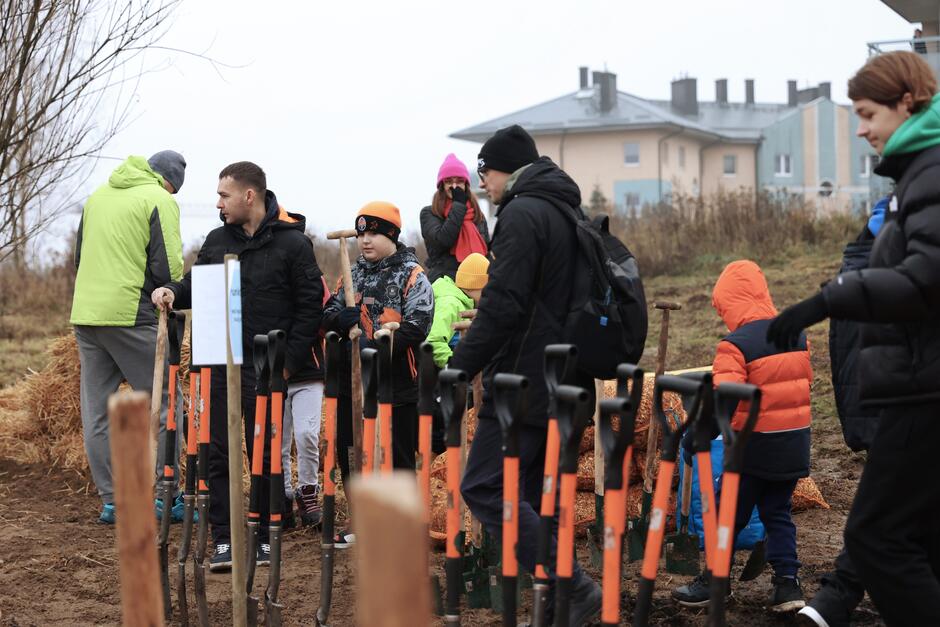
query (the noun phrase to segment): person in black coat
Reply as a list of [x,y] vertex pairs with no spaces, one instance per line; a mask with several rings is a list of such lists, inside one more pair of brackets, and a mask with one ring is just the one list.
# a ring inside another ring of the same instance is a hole
[[[273,191],[267,189],[266,176],[261,168],[251,162],[236,162],[220,172],[217,205],[224,225],[209,232],[197,256],[196,265],[223,263],[225,254],[237,254],[240,261],[243,363],[241,370],[241,390],[247,452],[250,465],[253,448],[250,440],[254,432],[255,374],[252,366],[253,336],[277,329],[286,331],[285,379],[301,381],[321,377],[318,336],[323,310],[323,284],[311,241],[305,236],[305,217],[280,208]],[[212,366],[210,408],[209,488],[211,495],[209,513],[215,552],[209,566],[212,571],[224,571],[231,566],[230,517],[228,472],[227,405],[226,370],[224,366]],[[191,271],[182,280],[154,290],[152,300],[157,307],[183,309],[191,307],[192,297]],[[265,479],[262,483],[259,563],[265,563],[269,549],[267,539],[270,475],[269,457],[266,452],[263,467]]]
[[469,174],[465,165],[452,152],[444,159],[437,176],[437,186],[431,205],[423,208],[420,213],[421,230],[428,256],[425,265],[431,284],[443,275],[455,279],[458,266],[470,253],[487,254],[490,240],[488,225],[475,194],[469,189]]
[[[479,419],[460,490],[469,508],[495,538],[501,537],[502,503],[502,477],[501,432],[493,410],[492,379],[499,372],[521,374],[529,378],[528,409],[520,435],[519,562],[531,573],[534,569],[547,429],[548,396],[543,373],[544,347],[562,341],[562,324],[566,318],[578,245],[574,226],[562,212],[573,212],[580,218],[581,193],[576,183],[547,157],[539,157],[534,141],[520,126],[513,126],[499,131],[481,148],[479,164],[482,184],[492,202],[498,206],[489,277],[473,324],[454,352],[450,366],[465,371],[471,378],[483,371],[484,393]],[[601,589],[575,563],[570,624],[579,626],[600,609]],[[594,394],[593,378],[581,376],[577,382]],[[555,564],[553,543],[551,564]]]
[[866,590],[888,625],[940,625],[940,482],[936,481],[936,444],[940,437],[940,186],[940,98],[932,69],[920,56],[903,50],[872,57],[849,82],[848,93],[860,122],[858,132],[883,157],[875,172],[897,182],[884,222],[872,246],[869,267],[841,274],[814,296],[783,311],[768,329],[768,339],[787,347],[803,329],[828,317],[860,321],[858,379],[862,406],[880,409],[880,420],[845,528],[845,546]]

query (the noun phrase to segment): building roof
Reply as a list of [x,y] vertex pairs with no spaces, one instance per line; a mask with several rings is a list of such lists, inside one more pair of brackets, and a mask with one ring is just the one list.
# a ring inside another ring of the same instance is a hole
[[684,115],[675,111],[670,101],[644,99],[618,90],[615,105],[608,111],[601,111],[595,88],[589,87],[552,100],[466,128],[451,134],[453,138],[483,142],[498,129],[518,123],[533,135],[553,134],[563,132],[591,132],[615,130],[633,130],[665,127],[684,130],[689,133],[734,143],[758,143],[762,136],[761,130],[796,108],[783,104],[757,103],[753,104],[735,103],[699,102],[697,116]]

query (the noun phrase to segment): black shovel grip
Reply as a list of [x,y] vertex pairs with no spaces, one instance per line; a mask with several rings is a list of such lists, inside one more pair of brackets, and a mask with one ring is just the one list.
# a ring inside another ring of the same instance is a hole
[[[609,489],[618,489],[622,487],[623,479],[623,459],[629,446],[633,443],[633,438],[635,423],[635,414],[630,411],[630,403],[622,398],[605,399],[600,402],[599,434],[606,461],[605,487]],[[619,431],[614,430],[612,422],[614,416],[620,416],[620,424]]]
[[495,411],[502,430],[504,455],[508,457],[519,457],[519,433],[522,421],[527,412],[527,394],[529,382],[526,377],[514,374],[498,373],[494,379],[495,394],[494,395]]
[[268,336],[263,334],[254,335],[253,342],[253,363],[256,380],[256,396],[267,396],[270,391],[270,373],[268,359]]
[[363,390],[363,417],[368,418],[376,418],[378,409],[377,390],[378,389],[379,351],[372,348],[365,348],[360,351],[361,363],[361,378]]
[[[760,413],[761,395],[761,389],[753,384],[735,383],[728,382],[719,384],[714,391],[715,417],[723,437],[725,449],[723,468],[725,472],[742,472],[744,451],[747,442],[756,425]],[[743,428],[739,431],[735,431],[732,427],[732,419],[739,402],[749,402],[748,415]]]
[[686,373],[680,376],[698,382],[702,387],[702,396],[698,414],[689,416],[692,444],[693,452],[709,452],[711,448],[711,440],[718,435],[714,412],[714,399],[713,384],[712,374],[709,370],[700,372]]
[[447,368],[440,372],[439,383],[441,398],[440,405],[445,428],[447,447],[459,447],[462,439],[461,424],[466,405],[468,377],[465,371]]
[[432,415],[435,409],[435,396],[437,380],[437,368],[433,359],[433,347],[430,342],[423,342],[419,348],[419,368],[418,387],[419,393],[418,410],[420,415]]
[[559,385],[573,384],[576,369],[578,352],[577,347],[571,344],[552,344],[545,347],[544,358],[544,375],[549,397],[549,415],[555,415],[555,391]]
[[378,402],[390,405],[393,401],[392,353],[392,336],[391,332],[383,330],[375,334],[375,341],[378,347],[378,375],[377,392]]
[[178,311],[172,311],[168,313],[167,328],[167,334],[169,346],[169,364],[179,366],[181,362],[181,346],[185,331],[186,314]]
[[[636,411],[639,407],[642,396],[645,371],[638,366],[627,363],[623,363],[618,366],[616,370],[617,390],[617,396],[623,398],[629,398]],[[632,387],[628,390],[628,382],[632,381]]]
[[282,330],[272,330],[267,334],[268,338],[268,359],[269,363],[271,384],[270,386],[271,392],[279,392],[283,393],[286,389],[286,383],[283,373],[285,360],[286,344],[286,333]]
[[341,337],[338,333],[331,331],[326,334],[325,376],[324,379],[324,396],[331,398],[338,398],[340,377],[339,367],[342,355]]
[[561,447],[559,467],[559,473],[573,473],[577,471],[577,466],[580,449],[580,441],[584,431],[593,413],[593,408],[588,391],[581,387],[565,385],[561,385],[556,389],[557,403],[557,418]]

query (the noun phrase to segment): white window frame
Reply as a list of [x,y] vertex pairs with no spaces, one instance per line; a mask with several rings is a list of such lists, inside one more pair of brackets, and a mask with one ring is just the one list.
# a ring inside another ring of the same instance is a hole
[[[733,154],[724,154],[722,160],[723,163],[722,168],[723,176],[731,178],[736,177],[737,173],[737,155]],[[728,158],[732,159],[733,172],[728,172],[726,166]]]
[[861,156],[860,172],[859,174],[861,179],[866,179],[870,178],[872,168],[871,167],[871,154],[866,154]]
[[[625,167],[640,167],[640,144],[637,142],[624,142],[623,147],[623,163]],[[632,162],[627,160],[627,146],[636,146],[636,161]]]
[[[780,177],[792,177],[792,159],[790,153],[780,153],[775,156],[775,176]],[[782,167],[784,164],[786,167]]]

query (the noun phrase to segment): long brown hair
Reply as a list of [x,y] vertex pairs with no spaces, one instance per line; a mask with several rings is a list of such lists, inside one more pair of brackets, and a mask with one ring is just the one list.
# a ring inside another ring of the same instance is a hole
[[[432,199],[431,209],[433,214],[439,218],[444,220],[444,208],[449,199],[446,194],[443,182],[438,184],[437,189]],[[478,225],[482,223],[484,218],[479,206],[478,199],[468,185],[467,193],[469,200],[474,212],[473,218],[473,222]]]
[[913,101],[911,113],[916,113],[928,106],[938,89],[937,80],[930,66],[920,54],[908,51],[893,51],[871,57],[865,64],[848,82],[848,96],[850,100],[869,99],[879,104],[894,107],[901,101],[905,93],[910,93]]

